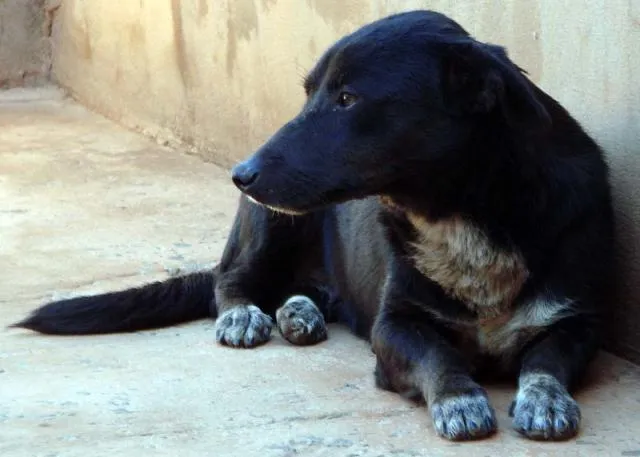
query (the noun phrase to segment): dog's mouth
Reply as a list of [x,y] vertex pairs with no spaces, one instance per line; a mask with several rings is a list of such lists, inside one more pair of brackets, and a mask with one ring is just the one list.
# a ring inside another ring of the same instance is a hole
[[[316,192],[310,195],[305,195],[298,193],[293,193],[288,192],[283,194],[269,190],[257,193],[256,189],[245,189],[241,191],[251,203],[267,208],[275,212],[292,216],[300,216],[324,209],[328,207],[360,199],[379,194],[380,193],[369,189],[356,192],[352,189],[342,188],[324,192]],[[279,198],[285,194],[287,198]]]
[[245,194],[249,201],[257,205],[265,207],[277,213],[280,213],[292,216],[300,216],[306,214],[306,212],[289,208],[275,206],[263,203],[257,200],[253,197],[249,195]]
[[365,180],[357,176],[350,181],[338,170],[333,174],[317,171],[313,173],[304,174],[288,169],[281,164],[279,170],[270,170],[266,167],[259,168],[250,163],[245,167],[250,173],[241,168],[235,173],[241,177],[235,177],[234,183],[246,198],[252,203],[269,209],[275,212],[295,216],[299,216],[315,212],[336,205],[378,194],[381,188],[379,180],[369,179]]

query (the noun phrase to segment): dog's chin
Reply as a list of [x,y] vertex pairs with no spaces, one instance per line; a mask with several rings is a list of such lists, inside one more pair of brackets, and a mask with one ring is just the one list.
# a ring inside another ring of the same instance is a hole
[[301,216],[305,214],[307,212],[295,210],[287,208],[283,208],[267,205],[262,205],[264,206],[275,212],[292,216]]
[[265,207],[275,212],[293,216],[300,216],[306,214],[306,211],[303,211],[284,207],[280,207],[263,203],[248,195],[247,196],[248,200],[253,203],[257,205]]
[[272,194],[265,198],[252,192],[253,196],[247,192],[243,192],[249,201],[257,205],[265,207],[275,212],[295,216],[300,216],[324,209],[329,207],[379,194],[380,193],[372,191],[349,192],[341,189],[318,193],[309,198],[297,198],[295,202],[276,202]]

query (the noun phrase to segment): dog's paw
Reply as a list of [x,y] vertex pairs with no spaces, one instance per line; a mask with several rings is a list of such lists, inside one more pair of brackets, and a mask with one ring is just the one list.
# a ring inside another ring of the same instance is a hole
[[439,436],[455,441],[480,439],[492,435],[497,430],[497,422],[496,417],[485,390],[480,387],[476,387],[460,393],[440,395],[431,405],[431,414],[436,432]]
[[300,345],[310,345],[323,341],[327,339],[327,331],[325,321],[323,315],[311,299],[302,295],[296,295],[289,298],[282,307],[277,310],[276,315],[277,326],[284,338],[293,344]]
[[563,440],[571,438],[577,434],[581,417],[579,406],[563,386],[553,376],[542,374],[533,374],[527,376],[520,384],[520,388],[510,408],[509,414],[513,419],[513,425],[516,430],[527,438],[535,440]]
[[217,319],[215,325],[215,332],[216,340],[220,343],[228,346],[249,348],[257,346],[268,341],[270,337],[273,324],[271,317],[263,313],[257,306],[251,305],[240,305],[223,312]]

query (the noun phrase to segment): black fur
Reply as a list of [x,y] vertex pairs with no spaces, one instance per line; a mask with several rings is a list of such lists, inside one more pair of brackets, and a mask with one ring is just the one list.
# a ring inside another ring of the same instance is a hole
[[215,271],[194,273],[144,285],[137,288],[94,296],[83,296],[49,303],[36,310],[29,317],[11,326],[34,330],[46,334],[71,335],[83,335],[133,331],[164,327],[216,315],[214,309],[209,309],[213,298],[213,290]]
[[[377,359],[376,385],[428,403],[436,433],[451,440],[480,438],[492,434],[497,426],[494,412],[478,379],[485,374],[518,375],[520,387],[511,410],[515,429],[531,439],[564,439],[576,435],[581,413],[569,393],[600,346],[601,313],[610,273],[613,226],[607,167],[600,149],[563,107],[526,78],[501,47],[475,41],[456,23],[437,12],[413,11],[378,20],[339,40],[325,53],[305,80],[306,102],[299,115],[276,132],[254,155],[233,169],[233,181],[244,193],[223,257],[215,274],[213,318],[219,312],[216,334],[219,342],[244,348],[267,342],[274,317],[285,337],[295,344],[312,344],[326,338],[323,320],[344,322],[357,334],[370,340]],[[134,330],[203,316],[213,280],[202,281],[199,289],[175,291],[181,285],[174,280],[141,289],[46,305],[18,326],[51,333],[87,333]]]

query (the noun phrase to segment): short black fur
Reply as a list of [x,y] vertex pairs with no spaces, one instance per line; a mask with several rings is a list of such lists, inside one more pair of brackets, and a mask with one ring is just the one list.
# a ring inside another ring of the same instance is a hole
[[233,182],[244,192],[222,260],[215,272],[197,276],[200,288],[181,288],[192,282],[175,279],[127,291],[48,304],[17,325],[46,333],[75,334],[135,330],[203,317],[211,300],[217,340],[233,347],[251,347],[268,341],[273,318],[289,342],[310,345],[326,338],[325,321],[341,321],[370,342],[377,359],[376,385],[427,402],[437,434],[452,440],[485,438],[498,427],[486,391],[477,383],[482,374],[518,376],[519,389],[511,409],[515,429],[530,439],[566,439],[577,434],[581,413],[570,393],[600,346],[602,313],[610,276],[613,223],[607,167],[599,147],[561,105],[531,82],[500,47],[475,41],[457,22],[431,11],[411,11],[376,21],[339,40],[323,55],[304,81],[307,100],[300,113],[271,137],[256,153],[233,169]]

